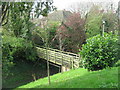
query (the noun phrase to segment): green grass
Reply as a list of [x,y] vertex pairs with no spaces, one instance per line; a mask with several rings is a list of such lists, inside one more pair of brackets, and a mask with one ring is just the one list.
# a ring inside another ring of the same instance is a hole
[[40,79],[34,82],[29,83],[25,85],[18,87],[19,88],[118,88],[118,67],[114,67],[112,68],[108,68],[103,70],[97,71],[89,72],[85,69],[79,68],[81,69],[71,70],[67,72],[55,74],[56,75],[51,76],[51,83],[52,84],[48,85],[48,79],[47,77],[42,79]]

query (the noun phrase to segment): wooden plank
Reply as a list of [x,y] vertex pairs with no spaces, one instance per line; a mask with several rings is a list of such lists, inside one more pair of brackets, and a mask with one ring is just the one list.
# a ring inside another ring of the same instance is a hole
[[[38,56],[41,58],[47,59],[47,56],[49,56],[50,61],[49,59],[49,61],[57,64],[71,67],[71,63],[72,64],[72,68],[74,68],[75,64],[76,66],[79,61],[80,61],[78,55],[76,54],[71,53],[58,50],[52,49],[48,49],[46,53],[46,48],[42,48],[36,47],[37,49]],[[48,51],[48,54],[47,53]]]

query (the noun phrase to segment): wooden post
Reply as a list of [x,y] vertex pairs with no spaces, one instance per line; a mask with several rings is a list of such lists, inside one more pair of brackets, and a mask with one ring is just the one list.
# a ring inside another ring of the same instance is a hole
[[79,64],[79,68],[80,66],[80,53],[79,56],[79,63],[78,61]]
[[61,67],[59,67],[59,74],[61,71]]
[[62,61],[61,65],[62,63],[61,68],[61,73],[64,71],[62,70],[63,64],[63,54],[62,56]]
[[76,55],[77,64],[77,68],[79,68],[79,54]]
[[72,70],[74,67],[74,62],[73,64],[74,56],[72,59]]
[[55,65],[56,63],[56,51],[55,53]]
[[71,70],[71,58],[70,56],[70,61],[69,66]]
[[[76,59],[75,63],[78,65],[77,55],[76,53],[75,61]],[[77,68],[76,66],[75,69]],[[77,64],[76,62],[77,60]]]

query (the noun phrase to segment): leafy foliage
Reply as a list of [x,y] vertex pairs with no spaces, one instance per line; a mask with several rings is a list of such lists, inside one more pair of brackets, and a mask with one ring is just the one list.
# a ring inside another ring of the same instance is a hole
[[56,31],[58,27],[59,23],[60,22],[54,21],[55,22],[50,21],[52,22],[48,22],[48,26],[49,34],[49,40],[48,41],[49,47],[53,48],[57,48],[58,41],[56,39],[55,41]]
[[2,49],[3,52],[1,53],[3,54],[2,58],[3,66],[3,70],[6,74],[7,76],[8,72],[8,68],[12,67],[12,65],[13,67],[15,63],[13,62],[16,62],[18,60],[24,60],[31,61],[29,60],[34,61],[35,61],[36,57],[36,55],[37,55],[33,46],[31,42],[25,41],[24,39],[20,38],[13,37],[9,36],[3,36],[3,40]]
[[[50,21],[50,22],[48,22],[48,24],[44,26],[44,28],[41,28],[38,26],[35,28],[35,30],[33,31],[33,40],[35,42],[35,44],[42,46],[45,45],[47,39],[48,40],[48,45],[49,45],[49,47],[55,48],[56,47],[56,40],[54,40],[54,38],[56,34],[56,29],[57,29],[59,22],[54,21],[52,22]],[[39,41],[38,41],[38,38],[39,38]],[[38,43],[38,42],[40,42]],[[41,43],[40,43],[41,42]]]
[[35,59],[35,55],[36,57],[35,53],[36,55],[34,48],[32,44],[32,42],[28,41],[23,40],[25,39],[19,38],[8,36],[3,36],[3,46],[2,44],[3,52],[3,60],[6,59],[11,61],[14,60],[20,60],[18,59],[23,60],[21,59],[26,60],[30,60],[34,61]]
[[83,19],[79,13],[74,13],[66,20],[65,24],[63,23],[57,31],[57,33],[59,40],[61,37],[62,45],[63,43],[62,48],[63,48],[67,51],[75,52],[75,53],[79,51],[76,51],[80,48],[81,48],[83,42],[85,42],[86,38],[85,32],[84,29],[85,20]]
[[113,13],[113,11],[109,11],[103,14],[103,18],[105,21],[105,32],[108,32],[113,31],[113,32],[118,29],[118,19],[116,13]]
[[93,6],[87,16],[87,18],[85,26],[86,30],[87,38],[94,36],[98,34],[100,34],[102,21],[102,12],[101,12],[99,7],[97,6]]
[[[2,5],[2,13],[3,11],[2,16],[3,16],[2,19],[3,23],[2,21],[2,25],[6,20],[6,24],[5,24],[8,31],[13,31],[14,35],[17,37],[21,37],[27,39],[29,39],[30,35],[31,37],[30,30],[31,32],[32,23],[30,21],[30,13],[32,9],[33,3],[31,2],[32,3],[22,2],[3,2]],[[4,17],[6,17],[5,19],[3,18]],[[6,10],[6,14],[5,12]]]
[[8,25],[5,27],[7,27],[9,31],[13,31],[15,36],[17,37],[21,37],[27,39],[27,40],[31,40],[31,34],[33,29],[33,25],[31,21],[30,21],[33,17],[33,11],[35,15],[35,17],[39,17],[40,15],[47,16],[47,14],[51,11],[55,9],[55,8],[52,4],[54,3],[52,2],[41,2],[35,3],[37,2],[33,3],[35,2],[3,2],[2,5],[2,21],[0,23],[3,25]]
[[105,33],[105,36],[103,37],[99,35],[92,37],[87,40],[87,44],[84,44],[81,51],[80,52],[80,53],[82,57],[83,66],[89,70],[95,71],[93,70],[98,70],[108,67],[112,67],[117,61],[118,60],[117,55],[118,50],[117,41],[117,36],[113,36],[115,35]]
[[120,60],[118,60],[115,64],[114,66],[116,67],[120,66]]

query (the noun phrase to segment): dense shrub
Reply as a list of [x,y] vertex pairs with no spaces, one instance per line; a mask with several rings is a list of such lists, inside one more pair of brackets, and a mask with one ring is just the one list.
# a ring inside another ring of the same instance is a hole
[[82,57],[83,66],[89,70],[93,70],[92,71],[96,70],[100,70],[107,67],[112,67],[117,61],[118,60],[117,56],[118,52],[117,54],[118,50],[117,43],[117,36],[110,34],[105,33],[105,36],[103,37],[99,35],[92,37],[88,39],[86,44],[84,44],[81,51],[80,52],[80,53]]
[[115,64],[114,66],[116,67],[120,66],[120,60],[118,60]]
[[5,78],[11,74],[12,74],[9,69],[15,65],[17,63],[15,62],[19,60],[24,61],[29,61],[27,62],[31,61],[35,61],[36,59],[36,55],[37,55],[32,43],[33,42],[27,41],[26,40],[22,38],[18,38],[4,35],[2,37],[3,41],[2,46],[2,72],[3,72],[2,74],[4,77]]
[[26,61],[30,60],[34,61],[36,58],[36,53],[34,48],[31,42],[29,41],[27,41],[22,38],[18,38],[4,35],[3,37],[2,52],[2,57],[3,71],[6,72],[7,72],[9,67],[14,66],[15,62],[19,60],[28,60]]

